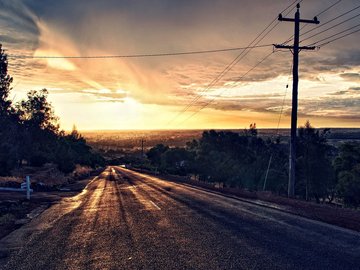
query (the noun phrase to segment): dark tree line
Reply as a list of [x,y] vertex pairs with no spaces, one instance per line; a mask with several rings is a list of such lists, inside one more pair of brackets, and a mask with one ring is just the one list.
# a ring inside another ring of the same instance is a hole
[[[288,171],[288,143],[282,142],[280,138],[272,139],[263,139],[257,135],[256,125],[252,124],[249,129],[239,133],[212,130],[204,132],[199,140],[188,142],[185,148],[170,148],[164,145],[160,144],[149,150],[147,156],[152,166],[161,172],[182,175],[194,175],[199,181],[214,182],[220,182],[229,187],[234,187],[257,191],[263,189],[267,171],[269,167],[266,182],[266,189],[278,194],[287,195]],[[306,200],[314,200],[318,202],[332,202],[335,197],[341,198],[346,205],[358,207],[360,203],[360,143],[345,143],[338,149],[328,144],[326,138],[331,130],[327,129],[321,131],[313,128],[308,121],[303,127],[299,128],[297,144],[297,176],[296,195]]]
[[60,128],[51,103],[47,100],[48,94],[46,89],[38,91],[28,91],[27,98],[14,104],[9,98],[11,89],[12,78],[8,73],[8,61],[7,56],[0,44],[0,175],[10,175],[12,170],[25,164],[33,166],[40,166],[49,162],[57,164],[59,169],[66,173],[72,172],[76,164],[92,166],[103,165],[104,161],[102,157],[92,151],[91,147],[87,145],[85,139],[74,129],[71,134],[67,135]]

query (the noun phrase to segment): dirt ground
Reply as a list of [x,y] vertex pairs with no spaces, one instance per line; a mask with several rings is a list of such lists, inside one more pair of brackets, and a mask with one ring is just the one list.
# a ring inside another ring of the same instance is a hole
[[25,192],[6,192],[2,191],[0,194],[0,239],[21,226],[29,222],[29,221],[48,207],[65,197],[69,197],[74,196],[83,190],[83,189],[92,178],[91,177],[86,179],[77,181],[71,184],[64,186],[65,190],[35,192],[31,194],[30,200],[26,199]]

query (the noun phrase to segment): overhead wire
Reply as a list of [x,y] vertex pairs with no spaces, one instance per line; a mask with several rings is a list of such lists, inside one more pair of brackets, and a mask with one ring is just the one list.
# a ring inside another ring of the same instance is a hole
[[[249,53],[249,51],[244,54],[245,51],[243,51],[238,55],[220,72],[208,85],[204,90],[204,91],[208,91],[210,89],[214,86],[240,61]],[[170,120],[167,124],[167,126],[169,125],[177,119],[181,114],[185,113],[188,109],[192,107],[194,103],[196,103],[202,96],[201,94],[197,94],[194,99],[187,105],[179,113],[175,115],[175,117]],[[272,21],[253,41],[248,45],[250,45],[256,41],[271,25],[274,21]],[[259,42],[262,40],[258,41]]]
[[[360,23],[356,25],[344,30],[329,36],[325,38],[319,40],[310,44],[309,46],[313,46],[319,43],[323,44],[322,45],[326,43],[328,44],[327,42],[323,43],[320,43],[328,39],[330,39],[334,37],[349,31],[355,28],[360,26]],[[344,35],[339,38],[334,39],[337,40],[344,37],[354,33],[358,32],[360,29],[359,29],[347,34]],[[318,47],[321,47],[319,44]]]
[[333,7],[341,2],[343,0],[338,0],[338,1],[334,3],[328,7],[324,9],[324,10],[319,13],[315,15],[317,17],[321,15],[329,10]]
[[[231,61],[218,75],[205,89],[204,91],[208,91],[210,89],[226,75],[228,71],[229,71],[240,61],[252,50],[250,48],[248,51],[244,50]],[[277,18],[276,16],[269,24],[250,42],[249,47],[253,44],[257,45],[260,42],[280,23],[278,21],[274,26],[270,27],[276,20],[277,22]],[[174,122],[178,117],[184,113],[196,103],[202,96],[201,94],[197,94],[194,99],[179,112],[167,123],[167,126]],[[297,3],[301,3],[303,0],[297,1],[299,0],[296,0],[289,5],[284,9],[280,12],[284,12],[293,6]],[[289,14],[294,8],[294,6],[291,10],[285,14]],[[262,35],[264,36],[260,39],[259,39]]]
[[355,18],[360,16],[360,14],[358,14],[348,19],[336,24],[321,31],[310,36],[306,38],[301,40],[300,43],[306,40],[311,39],[311,38],[326,32],[349,21]]
[[8,58],[17,59],[96,59],[119,58],[133,58],[154,57],[173,56],[186,55],[201,54],[214,53],[234,51],[244,50],[248,49],[261,48],[272,46],[272,44],[261,44],[263,45],[258,45],[242,47],[229,48],[209,50],[190,51],[180,52],[157,53],[139,54],[115,55],[103,55],[81,56],[42,56],[20,55],[8,55]]
[[[292,64],[290,69],[290,73],[288,76],[287,83],[285,88],[285,92],[283,98],[281,109],[279,115],[275,136],[278,136],[279,134],[279,128],[283,112],[283,110],[285,103],[287,93],[289,85],[289,81],[291,76],[291,73],[293,68],[293,64]],[[272,161],[273,155],[273,153],[271,153],[268,164],[264,180],[263,189],[264,192],[266,189],[266,187],[268,175]]]
[[[332,4],[314,16],[317,17],[323,14],[332,8],[336,5],[340,3],[343,0],[338,0],[338,1]],[[292,34],[292,36],[287,39],[283,44],[287,44],[294,39]],[[310,25],[308,24],[304,24],[300,29],[300,31],[304,29],[306,27]],[[320,25],[323,26],[323,25],[324,24]]]
[[[316,46],[318,47],[321,48],[319,47],[324,47],[326,45],[338,40],[353,34],[359,32],[360,30],[360,29],[358,29],[356,30],[351,32],[336,38],[326,42],[322,43]],[[327,40],[329,38],[328,36]],[[317,44],[319,42],[318,40]]]
[[[213,101],[219,97],[226,91],[229,89],[233,88],[237,85],[235,84],[232,85],[234,86],[227,88],[223,89],[219,94],[215,95],[212,99],[207,102],[197,110],[190,115],[190,116],[180,123],[180,125],[187,121],[198,113],[205,108],[210,105]],[[276,51],[272,51],[263,58],[254,66],[245,73],[240,77],[236,80],[232,82],[235,83],[236,83],[240,81],[241,80],[252,71],[261,64],[272,55]]]
[[323,27],[328,24],[348,14],[360,8],[360,4],[359,6],[352,8],[351,10],[347,11],[344,13],[335,17],[335,18],[329,20],[323,23],[320,24],[322,25],[319,25],[301,34],[301,36],[305,35],[319,28]]

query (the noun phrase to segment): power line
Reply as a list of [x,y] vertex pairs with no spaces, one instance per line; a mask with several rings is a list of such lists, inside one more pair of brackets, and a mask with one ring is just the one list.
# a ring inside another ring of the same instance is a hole
[[[233,67],[247,55],[251,50],[250,46],[255,43],[255,46],[265,38],[279,23],[278,21],[272,28],[271,26],[276,20],[277,22],[277,18],[275,18],[260,32],[252,42],[250,42],[249,47],[250,48],[247,52],[243,51],[230,62],[218,75],[206,88],[204,91],[207,91],[214,86],[223,78],[226,73],[230,71]],[[170,120],[167,124],[168,125],[175,121],[180,115],[184,113],[198,101],[202,96],[203,95],[198,94],[190,103]],[[291,4],[289,5],[284,9],[280,12],[284,12],[294,5],[297,1],[298,0],[296,0]],[[293,9],[293,8],[287,13],[286,14],[290,13]],[[260,40],[259,38],[264,34],[264,35]],[[304,0],[300,0],[299,3],[300,3]]]
[[97,59],[120,58],[133,58],[156,57],[172,56],[187,55],[200,54],[215,53],[233,51],[244,50],[248,49],[261,48],[272,46],[271,44],[264,44],[262,45],[258,45],[242,47],[230,48],[219,49],[209,50],[191,51],[185,52],[178,52],[160,53],[140,54],[118,55],[106,55],[84,56],[41,56],[19,55],[8,55],[8,58],[17,59]]
[[[208,91],[210,89],[214,86],[240,61],[249,53],[251,49],[245,53],[245,50],[243,51],[238,55],[220,72],[215,79],[211,81],[205,89],[204,91]],[[169,121],[167,125],[168,125],[177,119],[180,115],[184,113],[199,100],[202,96],[203,95],[198,94],[189,104],[172,119]],[[274,21],[273,21],[249,44],[249,47],[269,28]],[[265,34],[263,38],[254,44],[258,44],[273,28],[272,27],[269,32]]]
[[[323,14],[332,8],[336,5],[340,3],[343,0],[338,0],[338,1],[332,4],[319,13],[314,16],[317,17]],[[293,36],[289,37],[283,44],[287,44],[291,41],[293,40]],[[300,31],[304,29],[304,28],[308,26],[308,24],[303,25],[300,29]],[[320,25],[322,26],[325,24]],[[303,35],[302,33],[301,35]]]
[[[276,130],[275,135],[278,136],[280,123],[283,112],[283,110],[285,103],[287,92],[288,88],[289,80],[291,76],[293,65],[291,65],[290,72],[290,73],[288,76],[287,82],[283,99],[281,109],[279,115],[277,126]],[[268,164],[264,180],[263,187],[263,191],[267,190],[266,189],[266,187],[268,175],[270,168],[273,156],[273,153],[271,153]]]
[[360,16],[360,14],[358,14],[346,20],[339,23],[328,28],[323,30],[308,37],[300,41],[300,43],[311,38],[321,34],[330,30],[351,20],[355,18]]
[[328,44],[343,38],[355,33],[359,32],[360,30],[360,29],[358,29],[354,31],[339,37],[323,43],[319,45],[318,46],[318,47],[322,47]]
[[317,17],[319,16],[326,12],[336,5],[340,3],[342,0],[338,0],[338,1],[331,5],[327,8],[319,13],[314,16],[318,16]]
[[[309,45],[309,46],[313,46],[324,41],[328,39],[330,39],[343,33],[348,32],[348,31],[360,26],[360,23],[354,26],[337,33],[322,39],[315,42]],[[334,41],[349,35],[355,33],[359,31],[360,29],[357,30],[340,37],[333,40]],[[322,43],[322,45],[326,43],[327,44],[333,41],[329,41],[329,42]],[[318,45],[319,47],[321,46],[319,45]]]
[[[192,114],[190,116],[180,123],[180,125],[187,121],[209,105],[217,98],[221,96],[224,92],[228,90],[230,88],[226,88],[209,101],[199,109]],[[276,51],[273,51],[267,55],[254,66],[250,69],[244,74],[232,83],[236,83],[240,81],[241,80],[253,70],[261,64],[272,55]],[[230,89],[235,87],[237,85],[233,85]]]
[[304,35],[305,35],[311,32],[328,24],[350,13],[355,10],[360,8],[360,5],[340,15],[336,16],[336,17],[325,22],[320,25],[313,28],[301,34]]

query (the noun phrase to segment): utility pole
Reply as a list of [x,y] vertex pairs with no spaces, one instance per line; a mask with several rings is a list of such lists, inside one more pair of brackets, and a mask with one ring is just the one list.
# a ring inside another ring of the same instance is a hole
[[145,157],[144,156],[144,140],[142,137],[141,142],[141,158]]
[[295,174],[296,162],[296,147],[297,125],[298,94],[298,82],[299,80],[298,75],[299,53],[300,50],[314,50],[316,46],[312,47],[304,46],[299,46],[300,27],[300,23],[320,24],[316,16],[313,20],[300,19],[300,4],[297,4],[297,10],[295,14],[295,18],[283,18],[281,13],[278,18],[279,22],[280,21],[294,22],[295,26],[294,33],[294,42],[293,46],[283,45],[273,45],[279,49],[288,49],[292,50],[293,56],[293,81],[292,102],[291,125],[290,153],[289,158],[289,172],[288,193],[288,197],[294,197],[295,192],[296,172]]

